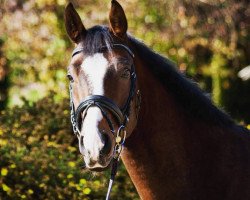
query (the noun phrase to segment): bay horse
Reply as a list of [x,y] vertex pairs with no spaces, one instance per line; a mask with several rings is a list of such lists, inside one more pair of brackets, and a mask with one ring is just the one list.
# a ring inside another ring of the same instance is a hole
[[72,111],[71,116],[74,131],[77,135],[79,140],[79,148],[87,168],[93,171],[102,171],[107,169],[115,158],[121,153],[121,157],[141,199],[148,200],[241,200],[250,199],[250,132],[243,127],[238,125],[225,113],[216,107],[206,95],[200,89],[177,70],[171,61],[156,53],[139,41],[127,33],[128,26],[124,10],[116,0],[112,0],[109,16],[109,26],[96,26],[86,29],[71,2],[65,9],[65,27],[70,38],[76,45],[68,69],[68,77],[70,81],[70,91]]

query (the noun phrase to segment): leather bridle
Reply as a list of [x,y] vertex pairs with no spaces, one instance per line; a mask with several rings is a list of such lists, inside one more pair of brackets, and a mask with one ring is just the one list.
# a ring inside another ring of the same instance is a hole
[[[74,133],[78,138],[80,147],[83,146],[83,137],[80,132],[81,126],[81,122],[84,121],[87,112],[90,107],[98,107],[109,125],[110,131],[114,134],[116,143],[114,150],[113,161],[112,165],[110,181],[108,191],[106,196],[106,200],[108,200],[111,190],[112,184],[114,180],[117,170],[117,166],[123,147],[126,137],[126,126],[129,119],[130,109],[130,105],[133,98],[135,94],[136,84],[136,78],[135,67],[133,63],[130,72],[130,88],[128,96],[125,105],[121,108],[115,103],[110,99],[104,96],[100,95],[91,95],[85,98],[79,105],[75,110],[73,99],[73,93],[71,83],[69,86],[70,97],[71,115],[71,121]],[[104,52],[110,49],[122,49],[126,51],[134,59],[134,55],[130,49],[126,46],[122,44],[112,44],[110,47],[104,46],[101,47],[98,52]],[[107,112],[109,112],[114,118],[119,127],[116,133],[115,132],[114,125]],[[84,48],[75,48],[72,54],[72,57],[84,51]]]

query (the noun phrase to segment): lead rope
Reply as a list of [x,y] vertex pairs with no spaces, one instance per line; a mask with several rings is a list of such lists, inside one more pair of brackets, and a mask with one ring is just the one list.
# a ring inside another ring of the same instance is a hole
[[[118,164],[120,159],[121,153],[123,149],[123,146],[125,142],[126,137],[126,133],[125,126],[123,125],[121,125],[118,130],[116,136],[116,144],[114,148],[114,156],[111,170],[111,174],[109,182],[109,184],[106,196],[106,200],[109,200],[110,195],[112,188],[113,183],[116,175],[117,174]],[[123,135],[120,134],[123,132]],[[126,119],[125,122],[127,121]]]
[[111,174],[109,182],[108,190],[106,196],[106,200],[109,200],[110,195],[112,188],[113,183],[116,175],[118,166],[118,161],[120,160],[114,159],[112,165]]

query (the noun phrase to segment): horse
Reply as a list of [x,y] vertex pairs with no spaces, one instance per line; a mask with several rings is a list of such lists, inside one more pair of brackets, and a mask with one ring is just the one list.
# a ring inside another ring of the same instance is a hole
[[148,200],[241,200],[250,199],[250,132],[245,128],[237,124],[223,111],[216,107],[198,86],[181,74],[170,60],[153,51],[142,42],[127,33],[128,25],[124,10],[116,0],[112,0],[108,26],[99,25],[86,29],[73,6],[70,2],[65,9],[65,25],[68,36],[76,45],[68,69],[68,77],[70,81],[71,117],[73,128],[79,139],[79,150],[83,157],[87,169],[94,171],[104,171],[112,165],[113,160],[120,156],[136,188],[141,199]]

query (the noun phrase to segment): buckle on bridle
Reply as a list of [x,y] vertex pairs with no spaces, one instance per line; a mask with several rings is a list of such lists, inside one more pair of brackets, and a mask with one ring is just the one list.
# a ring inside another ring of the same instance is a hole
[[[116,136],[116,143],[119,144],[123,145],[125,141],[126,137],[126,133],[125,126],[123,125],[121,125],[118,130]],[[123,134],[120,133],[124,132],[123,133]]]
[[115,142],[116,142],[114,149],[114,159],[119,160],[121,153],[123,149],[123,146],[125,142],[126,138],[126,133],[125,126],[123,125],[121,125],[118,130],[116,134]]

